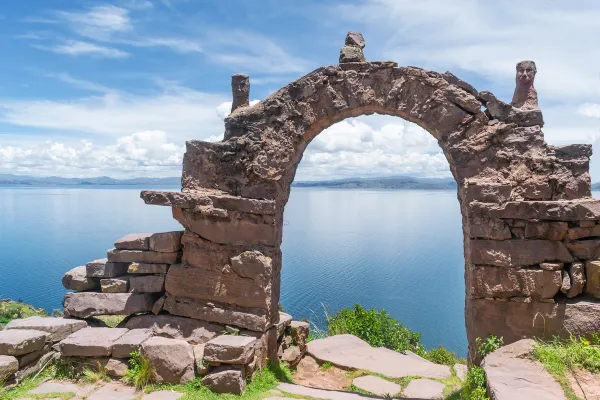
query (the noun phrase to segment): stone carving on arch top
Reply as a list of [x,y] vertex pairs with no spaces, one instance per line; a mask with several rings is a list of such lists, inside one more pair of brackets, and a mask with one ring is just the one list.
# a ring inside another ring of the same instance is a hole
[[511,105],[495,97],[492,93],[478,90],[449,72],[439,73],[412,67],[402,67],[391,61],[364,61],[362,35],[351,31],[340,54],[340,64],[321,67],[294,81],[252,106],[247,102],[250,87],[246,76],[235,75],[231,84],[237,104],[225,122],[224,141],[213,143],[189,140],[184,154],[181,192],[143,191],[142,197],[146,203],[173,207],[173,217],[185,227],[182,266],[169,270],[166,282],[167,297],[163,309],[169,313],[233,325],[268,335],[276,321],[280,290],[281,250],[283,214],[295,173],[307,145],[324,129],[346,118],[375,113],[396,116],[417,124],[434,136],[448,161],[452,174],[458,185],[457,193],[463,220],[466,294],[465,299],[465,319],[471,351],[476,337],[492,334],[503,336],[506,343],[530,336],[550,337],[556,334],[586,334],[600,330],[600,277],[600,233],[600,202],[592,199],[589,172],[590,145],[549,146],[544,140],[543,121],[532,79],[537,71],[532,60],[517,64],[517,87]]

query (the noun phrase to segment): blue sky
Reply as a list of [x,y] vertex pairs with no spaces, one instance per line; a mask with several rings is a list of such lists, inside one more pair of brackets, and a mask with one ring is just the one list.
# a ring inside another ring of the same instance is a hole
[[[230,103],[230,75],[241,72],[251,75],[251,98],[256,101],[317,67],[336,63],[347,30],[362,31],[368,43],[364,53],[369,60],[392,60],[441,72],[449,70],[481,90],[488,90],[509,101],[514,87],[514,65],[522,59],[535,59],[538,69],[536,84],[546,122],[544,130],[548,143],[593,143],[596,149],[600,132],[600,52],[596,43],[600,33],[600,2],[579,0],[576,6],[557,1],[504,1],[500,5],[474,0],[453,1],[437,0],[274,1],[134,0],[92,1],[60,0],[24,0],[2,4],[0,14],[0,173],[75,176],[178,176],[186,139],[219,140]],[[318,136],[309,147],[297,174],[298,180],[367,175],[409,174],[423,176],[449,176],[447,164],[432,136],[417,127],[394,117],[372,116],[342,121]],[[600,180],[600,166],[592,161],[592,181]]]

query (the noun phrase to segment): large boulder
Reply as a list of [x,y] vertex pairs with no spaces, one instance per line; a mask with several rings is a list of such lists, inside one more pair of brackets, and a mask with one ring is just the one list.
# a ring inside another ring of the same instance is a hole
[[222,335],[207,342],[204,349],[204,360],[213,363],[238,364],[244,365],[250,363],[254,356],[254,347],[257,341],[255,338],[246,336]]
[[49,334],[49,340],[53,342],[58,342],[64,339],[71,334],[88,326],[87,322],[82,320],[51,317],[41,317],[36,316],[28,318],[13,320],[4,328],[8,330],[13,329],[28,329],[46,332]]
[[86,318],[99,315],[128,315],[141,312],[147,312],[151,311],[154,304],[155,298],[150,294],[120,293],[107,293],[81,292],[79,293],[68,293],[65,297],[63,301],[65,316],[80,318]]
[[154,377],[156,382],[163,383],[175,383],[173,384],[187,383],[195,378],[194,367],[194,356],[192,348],[190,344],[182,340],[170,339],[159,337],[153,337],[142,343],[141,350],[142,354],[148,359],[154,370]]
[[0,331],[0,355],[19,356],[34,352],[43,348],[50,335],[47,333],[42,331],[21,329],[12,329]]
[[99,283],[97,278],[87,277],[87,270],[86,266],[80,266],[72,269],[65,274],[62,279],[62,283],[65,289],[69,290],[80,291],[89,290],[94,289],[99,287]]
[[113,346],[117,340],[127,333],[128,329],[118,328],[91,328],[87,327],[72,334],[64,340],[60,342],[59,347],[61,353],[63,357],[107,357],[111,355]]
[[204,321],[164,314],[158,315],[151,315],[132,316],[123,326],[129,329],[149,329],[153,335],[167,338],[184,340],[192,344],[203,344],[216,337],[223,331],[223,326]]

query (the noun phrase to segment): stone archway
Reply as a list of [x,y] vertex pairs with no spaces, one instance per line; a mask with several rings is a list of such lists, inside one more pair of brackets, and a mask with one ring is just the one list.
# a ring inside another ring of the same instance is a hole
[[[590,145],[552,147],[544,142],[542,113],[538,108],[516,108],[497,99],[490,92],[480,92],[450,73],[441,74],[413,67],[398,67],[395,62],[364,62],[360,56],[348,59],[348,46],[343,48],[340,65],[322,67],[289,84],[254,106],[249,106],[243,92],[250,86],[241,76],[234,77],[234,95],[243,97],[235,100],[233,113],[226,119],[224,141],[213,143],[189,140],[184,158],[181,192],[142,191],[146,204],[173,206],[173,215],[186,229],[182,264],[169,269],[166,284],[167,295],[163,307],[168,313],[238,326],[261,334],[273,352],[272,326],[277,322],[280,282],[283,213],[295,172],[307,144],[324,129],[345,118],[376,113],[397,116],[420,125],[437,139],[458,185],[458,195],[463,221],[466,290],[465,315],[469,344],[472,350],[476,336],[503,335],[506,344],[526,336],[550,336],[563,333],[586,334],[600,329],[600,306],[595,299],[600,293],[588,284],[587,297],[582,296],[585,274],[584,262],[600,257],[600,203],[590,198],[589,158],[592,150]],[[594,266],[587,269],[589,283],[600,276]]]

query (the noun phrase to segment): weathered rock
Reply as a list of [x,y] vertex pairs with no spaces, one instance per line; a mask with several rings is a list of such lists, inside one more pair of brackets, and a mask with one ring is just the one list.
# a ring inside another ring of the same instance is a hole
[[158,315],[162,310],[167,297],[166,295],[163,295],[155,302],[152,309],[152,313],[156,315]]
[[586,294],[588,294],[597,298],[600,298],[600,261],[589,261],[585,263],[586,281],[585,290]]
[[549,271],[558,271],[563,269],[564,267],[564,263],[541,263],[540,266],[541,269]]
[[597,249],[600,244],[600,240],[581,240],[579,241],[571,242],[567,244],[567,247],[572,254],[576,257],[580,259],[585,260],[592,258],[595,254]]
[[126,374],[127,370],[129,369],[129,365],[126,360],[114,358],[109,358],[104,367],[108,376],[117,379],[123,378]]
[[4,328],[8,330],[13,329],[30,329],[45,332],[49,334],[48,340],[52,342],[57,342],[62,340],[73,333],[88,326],[87,322],[80,320],[63,318],[49,317],[39,317],[35,316],[29,318],[13,320]]
[[51,351],[52,351],[52,347],[51,343],[46,343],[42,348],[36,351],[23,355],[17,357],[19,364],[19,369],[21,369],[40,359],[43,355]]
[[445,385],[439,382],[427,379],[412,379],[409,383],[403,392],[403,396],[409,398],[413,398],[422,400],[429,399],[443,399],[443,392]]
[[194,356],[194,360],[196,371],[197,376],[205,376],[209,371],[209,366],[208,362],[204,360],[204,352],[205,344],[200,344],[198,345],[193,345],[192,347]]
[[279,317],[278,321],[276,325],[277,335],[278,339],[282,337],[285,332],[286,328],[291,324],[292,320],[292,316],[288,314],[283,312],[279,312]]
[[573,263],[568,270],[569,275],[571,283],[571,287],[566,295],[570,298],[572,298],[582,293],[586,283],[584,265],[581,263]]
[[551,222],[541,221],[535,222],[527,221],[525,228],[525,237],[528,238],[547,239],[548,240],[559,241],[563,240],[567,234],[569,230],[567,222]]
[[151,311],[154,304],[154,297],[150,294],[120,293],[105,293],[80,292],[81,293],[70,293],[66,295],[63,303],[66,316],[81,318],[86,318],[98,315],[128,315],[140,312],[147,312]]
[[108,261],[116,263],[133,263],[131,262],[144,263],[173,264],[179,261],[181,254],[180,252],[159,252],[153,251],[131,250],[123,250],[111,249],[107,251]]
[[0,382],[6,381],[14,375],[18,371],[19,365],[18,359],[13,356],[0,355]]
[[148,359],[154,370],[154,377],[157,382],[162,383],[186,383],[194,379],[194,357],[191,345],[183,340],[170,339],[161,337],[153,337],[142,343],[141,351]]
[[63,357],[106,357],[111,355],[113,346],[117,340],[127,333],[128,329],[118,328],[84,328],[72,334],[64,340],[60,342],[59,347]]
[[231,393],[240,395],[244,392],[246,385],[245,376],[244,378],[243,373],[239,368],[221,366],[223,367],[217,367],[202,379],[202,383],[216,393]]
[[18,356],[34,352],[43,348],[50,335],[46,332],[28,329],[12,329],[0,331],[0,355]]
[[430,378],[443,379],[451,376],[450,367],[436,364],[425,360],[421,360],[384,348],[372,348],[369,344],[354,336],[345,334],[311,341],[307,345],[309,354],[322,363],[329,362],[344,369],[359,370],[365,370],[384,375],[391,378],[400,378],[406,376],[418,376]]
[[592,199],[585,199],[574,201],[516,201],[499,204],[476,202],[470,203],[470,211],[473,216],[479,216],[506,219],[519,219],[563,221],[571,221],[596,220],[600,218],[600,200]]
[[571,240],[575,240],[587,237],[596,237],[600,236],[600,225],[595,225],[593,221],[581,221],[585,223],[587,222],[592,224],[589,226],[570,228],[568,232],[568,238]]
[[127,273],[132,274],[166,274],[169,268],[170,264],[162,264],[142,263],[138,263],[134,262],[129,265]]
[[129,358],[131,352],[139,350],[142,343],[152,337],[154,335],[150,329],[131,329],[122,336],[116,341],[114,343],[112,349],[112,357],[117,358]]
[[129,290],[129,282],[130,278],[128,275],[124,275],[117,278],[105,278],[100,280],[101,289],[103,293],[127,293]]
[[125,327],[129,329],[149,329],[154,336],[164,337],[174,339],[184,340],[192,344],[203,344],[216,337],[222,332],[223,328],[221,325],[215,324],[209,322],[169,315],[163,314],[159,315],[147,315],[133,316],[126,322]]
[[174,232],[156,233],[151,235],[149,240],[150,246],[150,250],[158,252],[177,252],[182,249],[181,239],[184,231],[172,231]]
[[269,317],[264,309],[250,308],[244,308],[222,303],[197,300],[180,297],[168,296],[165,302],[163,309],[173,314],[216,323],[226,325],[231,325],[256,331],[265,331],[271,324]]
[[122,238],[118,240],[114,243],[115,248],[121,250],[150,250],[149,245],[149,239],[152,234],[146,233],[140,233],[136,234],[129,234]]
[[517,267],[534,265],[549,261],[572,262],[573,258],[567,249],[561,242],[541,240],[518,240],[513,240],[496,241],[488,240],[471,240],[471,262],[475,264],[486,265],[492,265],[502,267]]
[[18,383],[22,382],[24,379],[35,374],[39,373],[41,370],[49,365],[60,357],[60,353],[53,351],[44,354],[40,358],[24,367],[18,371],[15,375],[15,382]]
[[231,110],[232,113],[237,109],[241,107],[245,107],[250,105],[249,100],[250,87],[250,83],[249,76],[245,74],[234,74],[231,79],[232,95],[233,98]]
[[453,367],[456,373],[457,378],[461,381],[465,381],[467,377],[468,369],[467,365],[463,364],[455,364]]
[[135,276],[131,277],[129,281],[130,291],[133,293],[155,293],[164,292],[165,288],[165,275],[146,275],[144,276]]
[[509,227],[503,221],[486,218],[476,218],[478,217],[472,219],[470,229],[470,234],[471,238],[478,238],[498,240],[506,240],[512,237]]
[[400,393],[402,387],[395,383],[386,380],[379,377],[366,375],[353,379],[352,384],[360,389],[373,394],[380,396],[393,396]]
[[65,274],[62,279],[62,283],[64,287],[68,290],[81,291],[94,289],[99,287],[99,283],[97,279],[87,277],[86,266],[80,266],[72,269]]
[[280,358],[283,361],[287,363],[291,366],[295,366],[299,363],[301,359],[303,354],[301,350],[298,346],[292,346],[287,348],[283,351],[283,352]]
[[109,262],[107,258],[95,260],[86,264],[86,273],[87,277],[98,278],[111,278],[115,277],[120,276],[126,273],[128,268],[128,264],[119,262]]
[[561,387],[539,362],[533,361],[529,358],[535,344],[534,340],[524,339],[502,348],[488,355],[483,361],[482,366],[486,374],[487,384],[491,399],[496,400],[528,400],[533,399],[564,400],[566,397]]
[[570,290],[571,288],[571,280],[568,272],[564,271],[562,271],[562,281],[560,289],[561,292],[566,295]]
[[292,343],[297,346],[304,351],[308,337],[310,333],[310,326],[308,322],[300,321],[292,321],[290,325],[290,335],[292,339]]
[[255,338],[243,336],[225,335],[221,335],[207,342],[204,349],[204,360],[214,363],[237,364],[244,365],[250,363],[250,362],[254,356],[254,347],[257,341]]
[[499,297],[497,298],[518,297],[549,298],[555,297],[561,287],[562,280],[561,271],[550,271],[539,269],[522,269],[480,266],[472,267],[472,284],[470,294],[477,297]]

